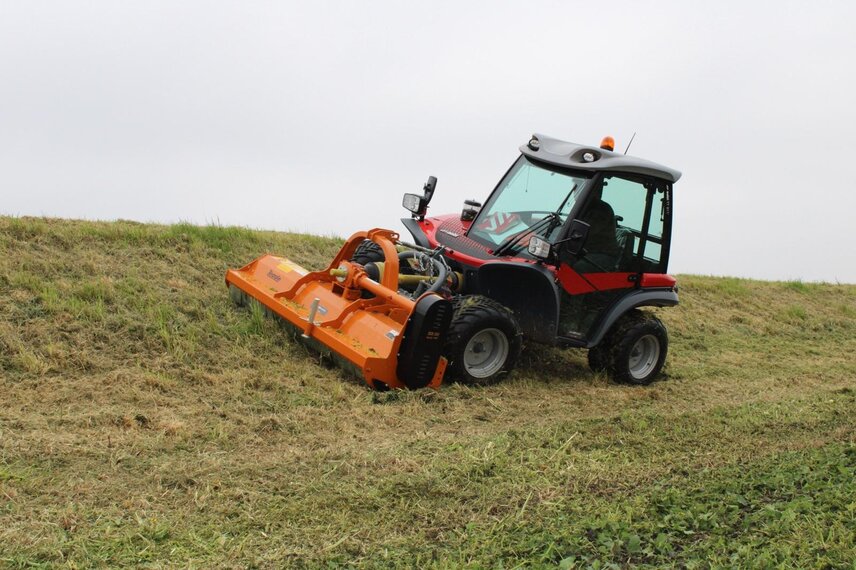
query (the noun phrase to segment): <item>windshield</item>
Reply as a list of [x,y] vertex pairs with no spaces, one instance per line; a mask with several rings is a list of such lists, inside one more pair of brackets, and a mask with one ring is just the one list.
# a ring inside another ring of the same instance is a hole
[[[468,236],[489,246],[495,246],[514,235],[534,227],[532,232],[543,236],[549,227],[553,233],[559,229],[573,206],[589,175],[555,170],[521,156],[501,182],[497,189],[481,210],[469,231]],[[553,214],[558,214],[558,219],[551,223],[544,220]],[[520,246],[525,249],[528,239],[523,239]]]

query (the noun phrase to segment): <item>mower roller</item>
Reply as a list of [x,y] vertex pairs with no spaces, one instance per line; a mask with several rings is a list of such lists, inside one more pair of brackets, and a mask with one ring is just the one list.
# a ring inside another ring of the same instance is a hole
[[614,139],[606,136],[600,146],[581,145],[535,134],[520,149],[520,154],[485,201],[466,200],[461,214],[426,217],[438,180],[430,176],[421,194],[405,194],[401,205],[412,214],[401,221],[412,236],[413,243],[403,242],[395,231],[376,229],[351,235],[326,270],[310,272],[282,257],[267,254],[239,270],[229,270],[225,278],[236,303],[256,302],[300,332],[300,338],[344,363],[375,389],[438,387],[445,377],[475,384],[492,383],[513,369],[523,341],[588,350],[589,367],[622,382],[647,385],[659,375],[667,355],[668,337],[664,324],[646,308],[678,305],[677,281],[667,273],[671,237],[673,185],[682,175],[671,168],[614,151]]

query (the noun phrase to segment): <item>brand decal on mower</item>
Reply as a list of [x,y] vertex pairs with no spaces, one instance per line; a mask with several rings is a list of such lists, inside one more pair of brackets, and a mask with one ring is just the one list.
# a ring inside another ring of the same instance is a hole
[[298,265],[294,263],[289,260],[284,260],[277,265],[277,269],[287,273],[292,271],[296,272],[301,275],[306,275],[306,270]]
[[273,270],[269,270],[267,274],[267,277],[277,282],[281,281],[281,276],[280,276],[273,272]]

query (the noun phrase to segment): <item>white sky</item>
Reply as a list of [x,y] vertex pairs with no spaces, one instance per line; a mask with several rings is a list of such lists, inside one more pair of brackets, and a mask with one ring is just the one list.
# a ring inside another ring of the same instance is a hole
[[401,193],[419,191],[429,173],[439,177],[432,213],[458,212],[465,198],[485,199],[533,131],[581,143],[597,144],[605,133],[615,136],[620,151],[637,130],[631,153],[680,169],[685,174],[675,187],[675,229],[670,272],[856,283],[856,185],[850,168],[856,148],[856,2],[462,2],[0,2],[0,214],[228,224],[346,236],[359,229],[386,227],[402,231]]

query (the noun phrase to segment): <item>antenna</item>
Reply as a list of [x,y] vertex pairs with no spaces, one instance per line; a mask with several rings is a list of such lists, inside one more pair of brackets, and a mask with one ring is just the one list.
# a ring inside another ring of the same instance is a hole
[[634,132],[624,152],[624,155],[626,155],[636,135],[636,132]]

